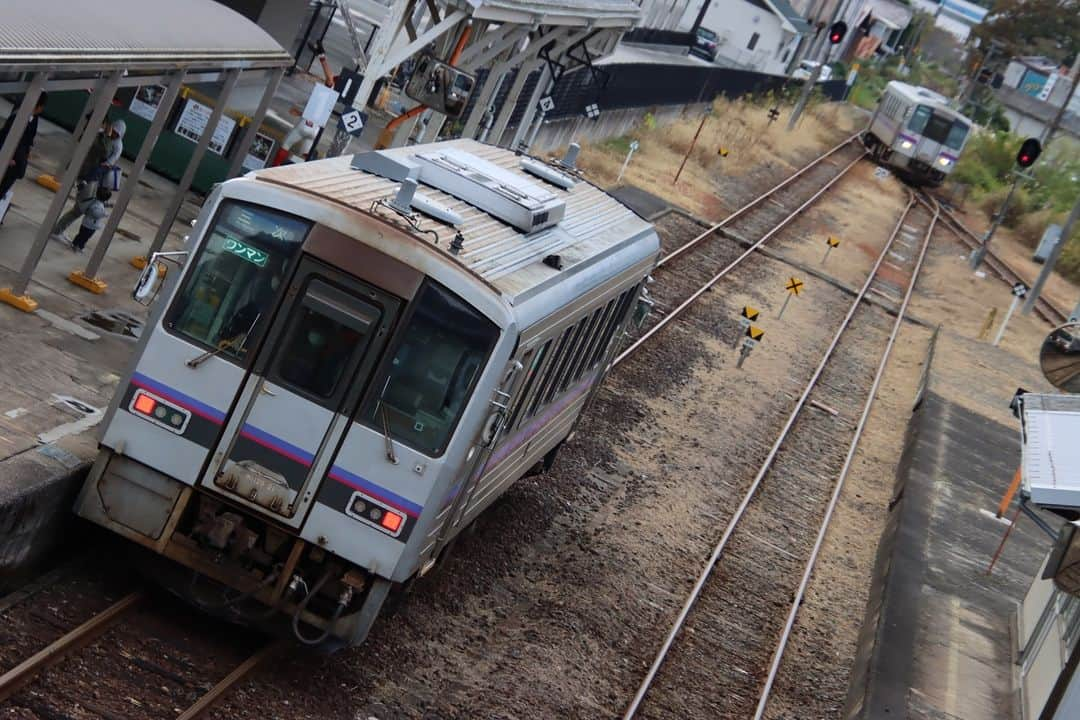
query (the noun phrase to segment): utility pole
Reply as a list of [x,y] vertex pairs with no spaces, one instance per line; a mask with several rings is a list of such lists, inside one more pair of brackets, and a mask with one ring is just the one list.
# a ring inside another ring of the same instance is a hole
[[838,0],[834,8],[825,40],[823,44],[825,49],[820,62],[815,66],[811,75],[804,83],[799,99],[789,119],[787,131],[793,130],[806,106],[810,95],[820,78],[825,63],[828,59],[832,47],[838,45],[843,39],[847,31],[846,23],[836,21],[841,11],[842,3]]
[[995,54],[1001,49],[1001,45],[995,40],[991,40],[989,45],[974,73],[970,78],[959,99],[959,108],[962,110],[969,101],[982,71],[990,62]]
[[695,19],[694,23],[689,31],[690,34],[695,35],[703,22],[708,9],[711,3],[711,0],[704,0],[701,8]]
[[1014,171],[1014,178],[1009,191],[1003,203],[993,217],[990,227],[983,236],[982,243],[971,252],[969,258],[970,267],[975,271],[979,268],[988,251],[989,244],[995,233],[1005,216],[1021,176],[1019,172]]
[[1022,314],[1027,315],[1031,312],[1045,284],[1071,235],[1073,229],[1080,215],[1080,197],[1078,197],[1064,225],[1058,242],[1045,262],[1035,283],[1027,296],[1026,301],[1022,309]]
[[[1046,260],[1034,285],[1026,300],[1021,312],[1025,315],[1029,315],[1046,282],[1068,241],[1080,213],[1080,198],[1078,198],[1062,230],[1057,243]],[[1051,141],[1080,83],[1080,55],[1078,55],[1071,70],[1071,76],[1072,86],[1068,95],[1056,114],[1051,124],[1047,127],[1042,136],[1042,148]],[[1080,315],[1080,303],[1072,315]]]

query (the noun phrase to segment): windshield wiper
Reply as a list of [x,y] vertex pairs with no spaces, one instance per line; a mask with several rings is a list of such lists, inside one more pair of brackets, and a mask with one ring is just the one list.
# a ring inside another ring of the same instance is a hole
[[390,377],[388,377],[383,389],[377,401],[385,443],[385,450],[388,461],[395,465],[398,464],[389,425],[389,421],[385,403],[383,399],[390,383]]
[[260,312],[255,318],[247,331],[241,335],[225,341],[221,342],[216,349],[209,351],[189,360],[185,364],[189,367],[196,368],[211,357],[215,356],[227,349],[234,347],[239,351],[242,350],[248,338],[261,316]]

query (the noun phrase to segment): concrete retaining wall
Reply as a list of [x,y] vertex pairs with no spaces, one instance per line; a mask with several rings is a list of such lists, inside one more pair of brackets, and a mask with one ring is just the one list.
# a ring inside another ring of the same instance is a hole
[[694,115],[704,112],[705,103],[688,106],[665,106],[650,108],[643,107],[604,112],[597,121],[582,117],[574,117],[547,122],[543,125],[530,149],[530,153],[539,154],[566,147],[570,142],[594,142],[624,135],[632,131],[650,113],[659,125],[675,121],[685,114]]
[[48,469],[29,452],[4,461],[0,478],[0,593],[10,590],[35,571],[38,565],[63,543],[74,517],[71,513],[72,503],[90,467],[88,462],[69,470]]

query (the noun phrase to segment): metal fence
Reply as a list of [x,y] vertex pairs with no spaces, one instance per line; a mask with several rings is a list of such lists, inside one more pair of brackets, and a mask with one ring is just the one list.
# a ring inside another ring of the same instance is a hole
[[[735,98],[750,94],[795,92],[804,81],[764,73],[712,66],[634,63],[598,66],[595,72],[591,68],[579,67],[564,73],[554,86],[551,93],[555,108],[545,116],[550,120],[560,120],[584,114],[586,106],[596,103],[601,111],[710,102],[720,96]],[[509,123],[510,128],[518,126],[525,114],[540,73],[537,69],[526,81]],[[841,100],[846,89],[843,79],[819,83],[820,92],[829,100]],[[497,114],[505,102],[517,70],[508,74],[492,103]],[[480,71],[477,87],[486,79],[486,71]],[[480,92],[473,92],[474,99]]]

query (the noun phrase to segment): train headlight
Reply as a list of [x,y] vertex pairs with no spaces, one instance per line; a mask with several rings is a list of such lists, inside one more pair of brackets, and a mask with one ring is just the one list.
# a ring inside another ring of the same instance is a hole
[[941,166],[946,167],[951,164],[951,160],[949,158],[943,157],[939,157],[938,162]]
[[901,148],[905,150],[911,149],[913,147],[913,143],[911,141],[907,140],[903,140],[901,144]]

